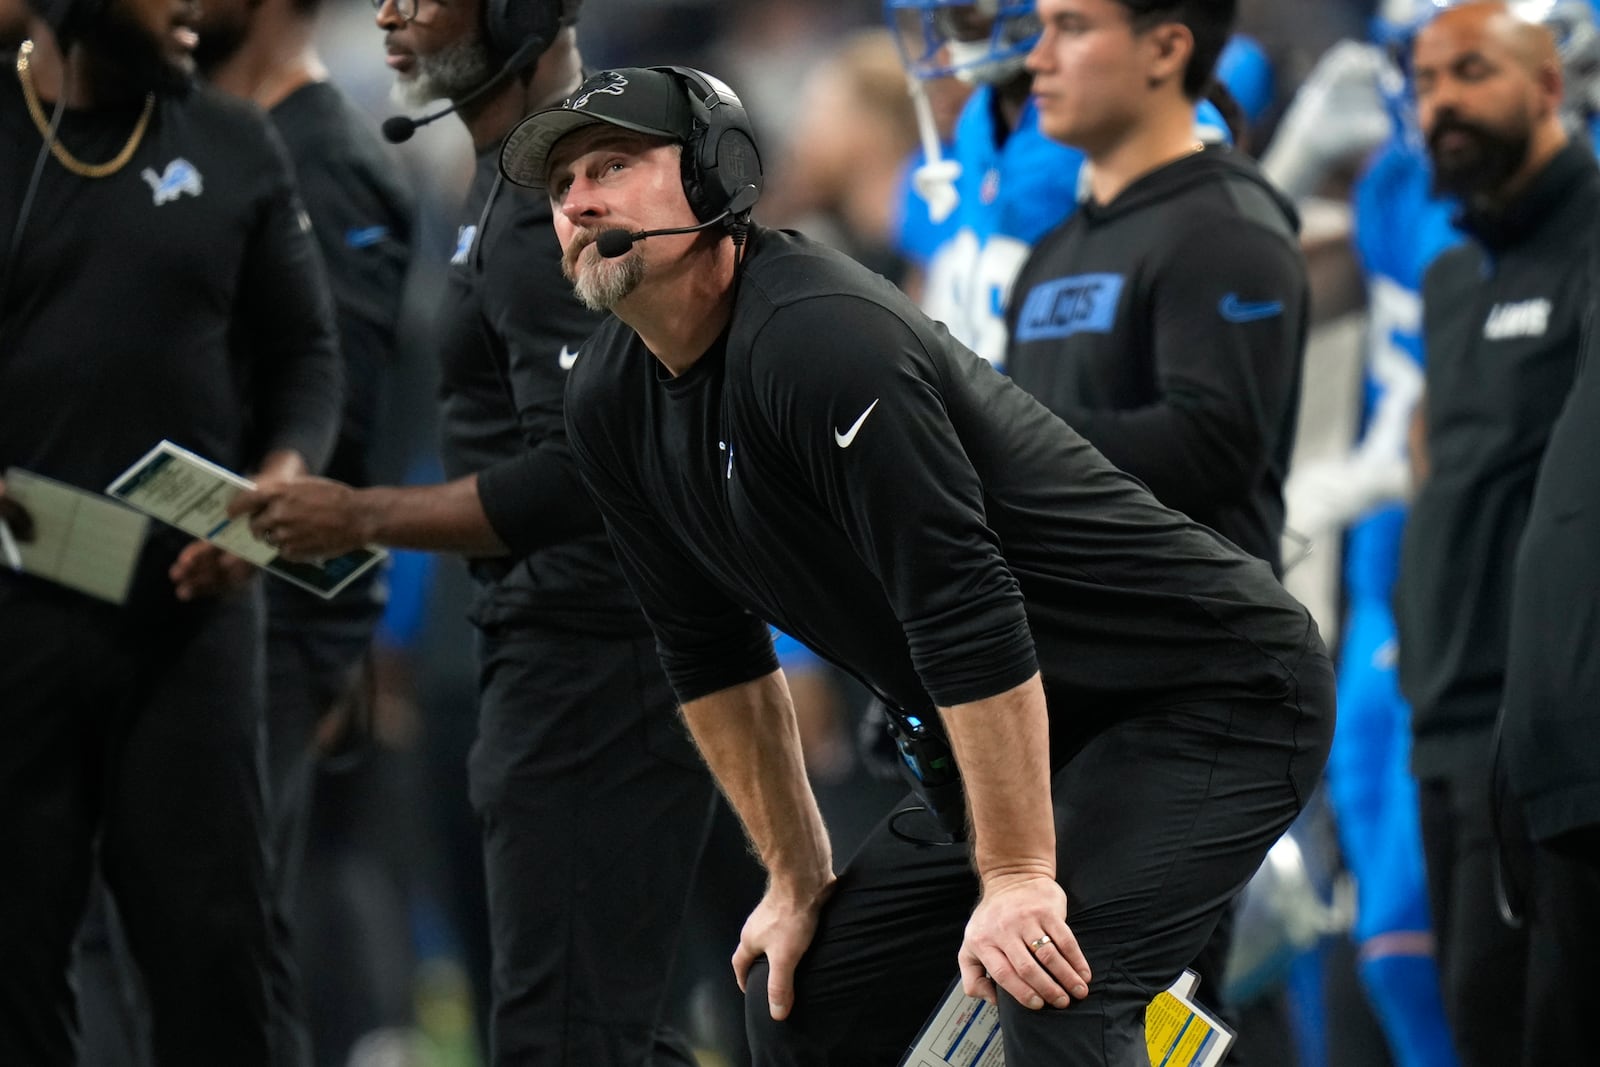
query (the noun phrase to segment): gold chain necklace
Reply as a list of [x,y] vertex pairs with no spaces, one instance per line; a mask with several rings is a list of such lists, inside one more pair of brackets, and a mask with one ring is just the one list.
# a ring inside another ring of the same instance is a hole
[[30,115],[40,134],[48,143],[51,153],[62,166],[74,174],[88,178],[101,178],[115,173],[127,163],[141,142],[154,108],[155,93],[147,93],[143,110],[127,142],[114,158],[102,164],[84,163],[75,157],[51,134],[49,122],[42,108],[34,87],[29,68],[29,58],[33,49],[33,42],[29,40],[22,43],[17,56],[16,69],[24,94]]

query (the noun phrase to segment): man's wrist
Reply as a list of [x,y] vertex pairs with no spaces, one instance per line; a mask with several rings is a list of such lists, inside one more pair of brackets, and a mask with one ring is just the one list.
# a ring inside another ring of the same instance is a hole
[[833,881],[830,859],[825,859],[817,868],[803,871],[770,872],[766,895],[794,904],[798,907],[811,907],[821,902]]
[[383,486],[351,490],[351,515],[354,534],[361,544],[386,544],[386,523],[384,517],[387,503],[384,498],[387,491]]
[[1012,886],[1026,883],[1042,878],[1054,881],[1056,877],[1054,862],[1034,860],[1009,862],[1002,864],[979,864],[979,875],[982,891],[986,894],[1003,891]]

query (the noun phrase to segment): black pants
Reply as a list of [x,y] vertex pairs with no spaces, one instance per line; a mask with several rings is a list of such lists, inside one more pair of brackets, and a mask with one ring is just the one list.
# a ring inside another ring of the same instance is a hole
[[638,1067],[695,1064],[687,1043],[659,1023],[690,882],[704,843],[713,794],[712,780],[693,747],[648,638],[607,639],[527,628],[500,628],[483,636],[479,735],[468,762],[473,804],[482,820],[493,951],[491,1045],[494,1064],[551,1067]]
[[1591,1062],[1595,1059],[1594,1006],[1600,998],[1600,884],[1600,826],[1591,826],[1533,845],[1526,920],[1529,936],[1529,975],[1523,1067]]
[[[1001,991],[1001,1017],[1007,1067],[1146,1067],[1143,1009],[1201,953],[1218,920],[1316,786],[1333,732],[1332,669],[1319,653],[1302,664],[1300,688],[1286,704],[1191,705],[1143,715],[1102,730],[1055,770],[1052,783],[1060,879],[1068,897],[1068,919],[1094,974],[1088,997],[1063,1010],[1027,1011]],[[797,974],[796,1004],[787,1022],[773,1023],[765,996],[766,962],[754,968],[748,985],[747,1020],[756,1067],[895,1065],[957,972],[956,955],[979,889],[966,846],[911,845],[891,834],[887,819],[846,866]]]
[[[376,860],[393,836],[383,817],[397,806],[374,794],[384,783],[382,754],[363,749],[346,758],[350,772],[335,781],[324,775],[316,736],[319,723],[340,703],[366,704],[367,656],[382,609],[368,589],[327,602],[282,582],[267,588],[267,726],[268,810],[280,949],[288,958],[275,974],[274,997],[298,1008],[311,1027],[284,1036],[300,1048],[298,1063],[343,1064],[354,1041],[369,1030],[406,1024],[410,1018],[410,931],[392,866]],[[295,1000],[300,987],[307,993],[304,1006]],[[280,980],[299,972],[298,982]]]
[[1502,920],[1495,896],[1496,852],[1490,814],[1490,770],[1486,737],[1484,760],[1454,776],[1419,781],[1419,800],[1430,909],[1436,940],[1436,954],[1445,1013],[1462,1067],[1505,1067],[1521,1063],[1529,944],[1525,930],[1513,929]]
[[[1591,827],[1530,844],[1514,801],[1503,793],[1499,845],[1492,841],[1488,764],[1451,778],[1424,780],[1420,793],[1428,878],[1446,1010],[1462,1067],[1494,1064],[1527,1067],[1588,1064],[1594,1061],[1593,1006],[1600,997],[1600,974],[1594,963],[1600,956],[1600,828]],[[1519,926],[1509,925],[1502,916],[1494,882],[1496,862],[1500,864],[1505,897]]]
[[155,1055],[160,1065],[268,1065],[273,1061],[273,1010],[267,979],[272,963],[260,756],[262,697],[260,592],[186,605],[152,597],[142,609],[119,610],[44,583],[4,575],[0,579],[0,855],[10,857],[0,896],[0,1063],[48,1067],[74,1063],[75,1005],[67,978],[70,948],[86,904],[96,837],[105,880],[117,904],[150,997]]

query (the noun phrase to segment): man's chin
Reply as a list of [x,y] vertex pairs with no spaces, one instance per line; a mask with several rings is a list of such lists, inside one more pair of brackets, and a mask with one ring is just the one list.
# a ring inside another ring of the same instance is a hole
[[196,85],[196,68],[192,56],[185,55],[181,61],[174,59],[162,64],[161,71],[155,84],[151,88],[160,95],[179,98],[187,97]]

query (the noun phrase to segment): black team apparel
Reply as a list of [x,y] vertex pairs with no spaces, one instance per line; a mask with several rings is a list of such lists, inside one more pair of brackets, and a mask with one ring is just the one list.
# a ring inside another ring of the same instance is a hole
[[[1159,503],[1056,417],[921,314],[899,290],[844,257],[800,236],[756,228],[742,265],[732,320],[723,337],[682,376],[670,378],[633,331],[613,317],[592,338],[569,386],[568,425],[578,462],[604,514],[617,554],[653,625],[664,665],[682,702],[760,677],[776,668],[765,620],[800,639],[902,711],[936,723],[935,708],[993,697],[1041,671],[1049,705],[1060,862],[1073,927],[1097,975],[1088,1000],[1065,1012],[1028,1013],[1002,997],[1008,1060],[1081,1063],[1142,1048],[1143,1005],[1197,954],[1224,908],[1298,810],[1321,768],[1332,729],[1332,673],[1309,614],[1280,588],[1268,567]],[[850,1051],[852,1062],[894,1062],[955,973],[955,954],[978,889],[965,849],[908,845],[881,826],[847,868],[800,969],[794,1022],[770,1021],[761,966],[750,978],[747,1018],[758,1063],[823,1063],[829,1047]],[[898,990],[891,1008],[870,993],[892,979]]]
[[1600,455],[1600,361],[1592,317],[1588,324],[1577,378],[1554,426],[1544,454],[1519,551],[1512,601],[1504,702],[1504,763],[1534,841],[1523,900],[1530,921],[1529,1063],[1582,1062],[1592,1030],[1587,1008],[1600,993],[1592,963],[1600,949],[1600,744],[1600,609],[1600,480],[1595,477],[1595,457]]
[[[188,537],[153,524],[126,604],[117,608],[52,584],[0,570],[0,792],[0,853],[17,859],[0,889],[0,1061],[48,1065],[74,1062],[67,952],[84,910],[94,845],[149,992],[157,1060],[255,1065],[274,1063],[275,1012],[265,977],[274,967],[259,755],[263,693],[260,583],[242,592],[180,604],[166,573]],[[107,178],[83,179],[48,159],[22,233],[0,315],[0,467],[18,466],[97,492],[163,437],[245,473],[272,449],[294,449],[316,470],[331,450],[341,402],[339,364],[324,276],[280,142],[257,110],[201,88],[185,97],[158,97],[147,131],[125,166]],[[7,57],[0,93],[0,233],[11,236],[41,142]],[[109,160],[126,144],[143,102],[64,114],[59,139],[80,160]]]
[[[1488,784],[1494,763],[1493,729],[1504,698],[1516,565],[1542,459],[1574,377],[1582,325],[1594,299],[1589,245],[1600,217],[1600,169],[1589,149],[1576,143],[1559,152],[1506,210],[1494,215],[1468,212],[1459,222],[1471,239],[1441,256],[1425,276],[1423,291],[1428,472],[1406,519],[1396,596],[1400,687],[1413,708],[1413,771],[1419,781],[1430,902],[1440,940],[1441,985],[1464,1065],[1521,1062],[1523,983],[1545,966],[1530,953],[1527,932],[1500,923],[1492,891],[1496,878]],[[1506,974],[1519,994],[1506,1001]],[[1578,583],[1582,574],[1566,574],[1561,580]]]
[[1015,281],[1008,319],[1006,367],[1018,384],[1067,422],[1118,467],[1142,480],[1160,501],[1224,535],[1278,571],[1284,516],[1282,488],[1292,453],[1309,311],[1309,289],[1295,210],[1249,159],[1225,146],[1212,146],[1169,163],[1133,182],[1108,205],[1086,200],[1065,222],[1038,243]]
[[1511,624],[1504,692],[1506,765],[1521,796],[1533,839],[1543,841],[1600,823],[1600,711],[1600,504],[1600,477],[1596,477],[1595,462],[1600,455],[1600,335],[1589,321],[1578,375],[1548,439],[1520,545],[1511,602]]
[[479,587],[472,619],[481,632],[479,734],[468,761],[472,800],[483,825],[493,955],[492,1059],[497,1064],[603,1064],[694,1064],[683,1039],[658,1027],[670,966],[713,794],[709,776],[684,731],[637,600],[626,586],[566,442],[563,398],[569,374],[588,357],[587,338],[600,318],[582,307],[562,273],[548,201],[500,182],[497,143],[479,153],[441,315],[443,464],[450,479],[476,473],[481,506],[510,553],[469,562]]
[[[306,1002],[314,1047],[332,1052],[348,1048],[367,1030],[404,1025],[410,1018],[409,993],[402,975],[384,976],[349,913],[352,903],[339,888],[352,865],[380,862],[384,847],[409,831],[393,826],[398,811],[382,793],[400,786],[381,746],[341,774],[317,774],[316,727],[337,704],[361,709],[366,703],[364,663],[387,596],[381,570],[362,576],[330,603],[280,581],[268,584],[268,696],[267,743],[273,842],[280,896],[294,934],[293,945],[306,986]],[[299,190],[331,284],[346,386],[344,406],[327,476],[358,487],[373,484],[372,458],[384,387],[399,363],[398,329],[411,253],[414,207],[392,155],[375,134],[373,123],[331,82],[310,82],[285,97],[268,113],[291,157]]]

